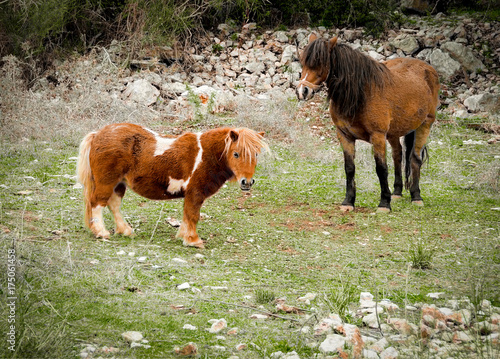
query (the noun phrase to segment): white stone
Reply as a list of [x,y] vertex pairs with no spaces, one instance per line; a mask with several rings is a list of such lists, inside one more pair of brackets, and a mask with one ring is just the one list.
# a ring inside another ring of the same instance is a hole
[[138,79],[128,84],[123,94],[124,99],[138,103],[147,106],[149,106],[155,103],[160,95],[160,91],[154,86],[144,79]]
[[393,347],[390,347],[386,349],[381,353],[380,354],[380,359],[393,359],[398,358],[399,354],[397,350]]
[[449,80],[459,73],[461,69],[460,63],[452,59],[448,53],[444,52],[439,49],[435,49],[432,53],[429,58],[431,64],[436,70],[445,80]]
[[177,286],[177,289],[180,290],[185,290],[190,288],[191,287],[189,283],[188,282],[184,282],[186,283],[183,283]]
[[210,333],[217,333],[226,328],[227,328],[227,323],[225,319],[223,318],[219,319],[214,322],[209,330]]
[[345,344],[348,343],[343,336],[336,334],[329,334],[331,335],[327,335],[326,339],[320,344],[319,349],[321,352],[326,353],[335,353],[339,351],[340,350],[338,349],[343,350]]
[[138,342],[142,340],[143,338],[143,337],[142,333],[135,331],[128,331],[121,334],[121,335],[124,340],[128,342]]
[[197,330],[197,327],[189,324],[185,324],[183,327],[183,329],[187,330],[191,330],[193,331]]
[[189,263],[185,260],[178,258],[172,258],[172,262],[178,264],[186,264]]
[[377,321],[377,317],[376,313],[373,313],[369,314],[364,317],[363,318],[363,323],[370,328],[375,329],[379,327],[379,321]]
[[373,350],[367,349],[363,349],[362,353],[362,357],[368,359],[379,359],[379,356],[377,352]]

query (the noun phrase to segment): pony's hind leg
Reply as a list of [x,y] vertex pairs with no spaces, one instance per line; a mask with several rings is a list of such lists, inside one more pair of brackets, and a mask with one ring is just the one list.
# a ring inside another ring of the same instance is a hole
[[394,190],[392,194],[392,199],[401,198],[402,194],[403,187],[402,170],[402,148],[399,137],[392,137],[388,139],[392,149],[392,156],[394,164],[395,177],[394,184]]
[[96,181],[96,185],[91,197],[90,201],[91,211],[90,228],[94,235],[98,238],[108,239],[110,236],[110,232],[106,229],[103,218],[102,213],[103,209],[108,205],[108,202],[112,195],[114,186],[105,185],[101,185]]
[[121,202],[126,190],[126,185],[121,181],[114,189],[112,194],[107,203],[108,206],[114,217],[115,222],[116,226],[115,234],[121,234],[127,236],[131,235],[133,232],[133,230],[123,218],[119,210],[120,210]]

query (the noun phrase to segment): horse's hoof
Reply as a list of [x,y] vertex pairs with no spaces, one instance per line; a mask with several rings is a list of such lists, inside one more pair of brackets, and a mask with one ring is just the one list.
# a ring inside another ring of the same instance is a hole
[[401,199],[402,197],[402,195],[394,194],[390,197],[394,200]]
[[110,232],[106,230],[102,230],[96,234],[95,235],[97,239],[99,239],[106,240],[110,238]]
[[390,213],[391,211],[391,209],[386,207],[378,207],[376,212],[379,213]]
[[341,205],[340,208],[341,212],[347,212],[354,211],[354,206],[348,205]]
[[412,204],[419,207],[423,207],[424,205],[424,204],[423,200],[414,200],[416,201],[412,201]]

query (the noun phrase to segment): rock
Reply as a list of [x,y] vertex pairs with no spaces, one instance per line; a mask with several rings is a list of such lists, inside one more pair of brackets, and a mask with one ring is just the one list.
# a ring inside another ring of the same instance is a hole
[[296,55],[296,47],[292,45],[288,45],[284,47],[280,63],[283,65],[289,64],[293,62]]
[[464,104],[469,111],[474,113],[479,111],[496,112],[500,111],[500,96],[497,94],[483,93],[485,94],[480,94],[471,96],[465,99]]
[[377,352],[373,350],[367,349],[363,349],[362,353],[362,357],[366,359],[379,359],[379,356]]
[[316,298],[317,294],[313,293],[308,293],[302,297],[299,297],[296,301],[303,302],[308,305],[310,305],[310,302]]
[[369,52],[368,50],[368,55],[372,58],[377,61],[381,61],[385,59],[385,57],[377,52],[372,50],[370,50]]
[[386,338],[384,337],[383,337],[371,346],[370,349],[374,350],[375,352],[380,353],[384,351],[385,349],[389,344]]
[[256,313],[258,314],[252,314],[250,317],[250,319],[254,319],[261,320],[268,319],[269,317],[268,315],[262,314]]
[[458,343],[464,342],[468,342],[473,341],[473,338],[468,335],[467,333],[461,331],[457,331],[453,336],[453,342],[455,343],[460,342]]
[[460,43],[456,42],[447,42],[441,45],[441,49],[445,51],[450,54],[453,59],[457,61],[466,69],[471,72],[479,70],[485,70],[485,65],[481,61],[474,56],[473,51],[469,48]]
[[124,340],[130,343],[133,342],[138,342],[142,340],[143,338],[143,337],[142,333],[135,331],[128,331],[121,334],[121,335]]
[[182,83],[178,82],[173,82],[171,83],[163,83],[161,86],[162,91],[166,92],[167,94],[180,95],[186,91],[186,85]]
[[390,318],[387,322],[391,325],[401,334],[408,336],[414,333],[414,330],[407,320],[403,319],[395,318]]
[[386,349],[381,353],[380,354],[380,359],[393,359],[398,358],[399,354],[397,350],[393,347],[390,347]]
[[274,36],[276,40],[282,43],[288,43],[289,41],[289,39],[286,33],[287,32],[282,31],[278,31],[274,33]]
[[188,262],[180,258],[172,258],[172,260],[171,261],[176,264],[180,264],[183,265],[188,264]]
[[339,353],[343,352],[344,345],[346,344],[346,341],[344,337],[340,335],[336,334],[329,334],[324,341],[320,344],[319,349],[321,352],[326,353],[335,353],[339,352]]
[[400,5],[401,9],[406,10],[408,10],[422,14],[430,13],[432,9],[430,5],[429,1],[423,0],[401,0]]
[[245,67],[246,70],[253,74],[254,73],[261,73],[265,70],[265,66],[263,62],[260,62],[256,61],[254,62],[248,63]]
[[177,289],[180,290],[185,290],[190,288],[191,287],[189,283],[188,282],[184,282],[186,283],[183,283],[177,286]]
[[417,51],[420,47],[418,41],[412,36],[406,34],[402,34],[397,37],[392,41],[389,43],[393,46],[398,49],[402,50],[405,54],[410,55],[411,55]]
[[223,329],[227,328],[227,324],[226,320],[222,318],[213,322],[211,327],[208,331],[211,333],[217,333],[223,330]]
[[430,63],[436,70],[440,76],[446,80],[450,80],[458,74],[460,73],[461,68],[460,63],[452,59],[450,55],[444,52],[439,49],[435,49],[429,57]]
[[184,356],[196,356],[197,352],[198,354],[198,349],[195,343],[190,342],[182,348],[176,347],[174,347],[174,352],[179,355]]
[[363,323],[370,328],[375,329],[379,328],[379,320],[378,322],[376,313],[372,313],[363,317]]
[[141,104],[145,106],[149,106],[155,103],[160,95],[160,91],[154,86],[144,79],[138,79],[128,84],[123,94],[123,99]]
[[189,324],[185,324],[183,327],[183,329],[188,330],[194,331],[197,330],[197,327]]
[[249,348],[248,347],[246,344],[242,343],[238,344],[237,344],[235,348],[238,352],[239,351]]

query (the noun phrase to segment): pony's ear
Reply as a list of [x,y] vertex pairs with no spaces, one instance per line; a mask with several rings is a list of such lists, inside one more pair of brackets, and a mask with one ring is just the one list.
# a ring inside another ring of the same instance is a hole
[[236,131],[232,130],[230,130],[230,134],[229,134],[232,141],[235,142],[238,140],[239,135]]
[[261,135],[259,136],[263,137],[265,136],[265,132],[259,132],[258,135]]
[[309,36],[308,40],[309,42],[310,43],[317,39],[317,37],[316,33],[312,32]]
[[333,37],[331,40],[330,38],[329,44],[329,48],[332,49],[337,43],[338,37],[337,36]]

